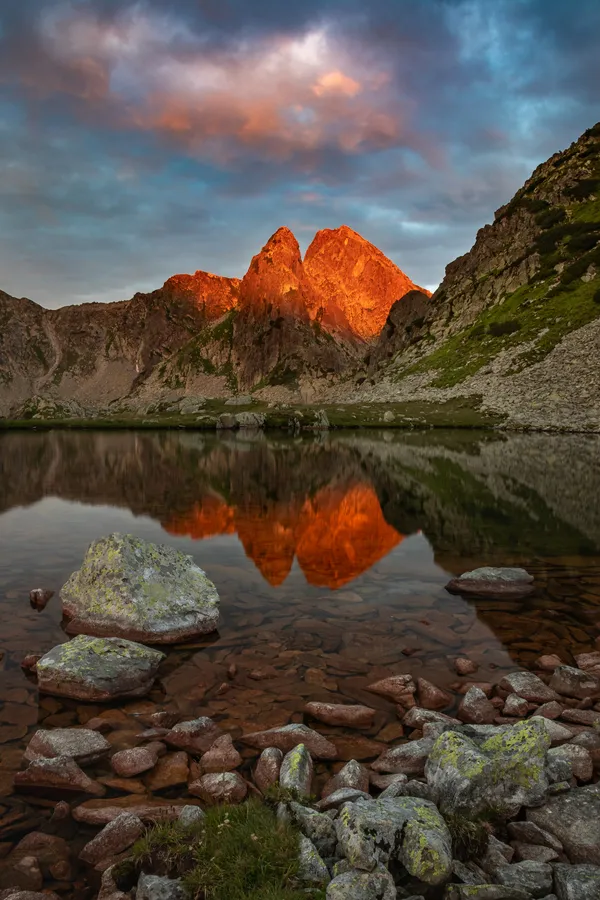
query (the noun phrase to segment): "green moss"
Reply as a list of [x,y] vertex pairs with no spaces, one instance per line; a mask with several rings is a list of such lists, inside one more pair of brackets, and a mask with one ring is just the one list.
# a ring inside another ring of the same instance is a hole
[[272,809],[253,799],[241,806],[221,806],[208,809],[204,821],[186,829],[176,822],[158,824],[152,828],[134,845],[131,856],[138,869],[150,870],[158,874],[181,878],[191,898],[199,900],[313,900],[324,900],[324,891],[306,890],[298,880],[299,834],[292,825],[278,823]]
[[223,320],[207,331],[207,340],[222,341],[231,346],[233,339],[233,329],[237,311],[232,309],[224,318]]
[[593,224],[600,223],[600,198],[576,205],[571,211],[572,220],[574,221],[591,223]]
[[[506,349],[518,349],[519,345],[535,341],[535,346],[519,355],[511,372],[515,372],[542,359],[569,333],[591,322],[600,315],[599,307],[593,299],[597,286],[593,281],[586,283],[579,281],[569,290],[567,284],[551,292],[548,282],[523,286],[505,298],[503,302],[484,311],[471,326],[451,337],[440,347],[413,366],[399,373],[399,378],[415,373],[435,370],[435,377],[432,383],[434,387],[448,387],[458,384],[476,373]],[[585,271],[594,260],[596,250],[577,263],[577,272]],[[519,328],[515,331],[507,326],[512,322],[518,322]]]
[[551,208],[539,213],[535,216],[535,221],[538,226],[543,229],[548,229],[556,225],[565,220],[566,216],[566,213],[564,209],[559,207]]

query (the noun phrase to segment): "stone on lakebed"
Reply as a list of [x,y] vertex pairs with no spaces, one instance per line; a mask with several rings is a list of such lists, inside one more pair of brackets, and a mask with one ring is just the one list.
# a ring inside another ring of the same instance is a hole
[[56,647],[44,655],[37,663],[38,684],[40,692],[86,701],[106,702],[118,697],[137,697],[146,694],[151,688],[164,654],[134,642],[118,638],[97,638],[81,635],[71,641]]
[[219,621],[219,597],[216,589],[203,570],[194,563],[192,557],[165,545],[157,545],[129,535],[115,534],[95,540],[88,549],[81,568],[70,576],[60,593],[68,633],[118,637],[155,644],[180,642],[214,631]]
[[492,567],[486,566],[464,573],[460,576],[451,580],[446,586],[446,590],[455,594],[464,594],[481,596],[492,595],[523,597],[533,592],[533,577],[525,570],[521,568],[501,567]]

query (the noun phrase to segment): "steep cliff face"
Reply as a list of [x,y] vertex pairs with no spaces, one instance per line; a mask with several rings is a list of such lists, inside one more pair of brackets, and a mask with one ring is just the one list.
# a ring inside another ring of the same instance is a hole
[[323,303],[302,263],[298,242],[289,229],[281,227],[253,259],[240,287],[240,304],[233,326],[231,357],[233,367],[242,388],[253,387],[262,380],[268,379],[271,384],[296,384],[304,372],[323,376],[340,374],[353,358],[352,349],[311,319],[310,312]]
[[565,150],[539,166],[511,201],[496,212],[493,224],[481,228],[471,251],[448,265],[445,278],[433,296],[423,321],[397,348],[395,332],[382,336],[369,381],[361,388],[362,399],[443,399],[448,397],[479,396],[485,408],[505,414],[509,425],[600,430],[600,123]]
[[305,253],[304,268],[314,285],[322,305],[313,310],[326,322],[346,321],[354,333],[367,340],[373,339],[380,333],[392,305],[410,291],[417,290],[429,296],[429,292],[417,287],[400,269],[377,248],[346,225],[336,229],[325,229],[318,232]]
[[422,332],[424,324],[430,314],[431,306],[429,295],[417,290],[411,290],[402,299],[395,302],[391,308],[384,326],[366,359],[366,363],[370,372],[376,371],[380,364],[391,358],[398,353],[414,344],[418,335]]

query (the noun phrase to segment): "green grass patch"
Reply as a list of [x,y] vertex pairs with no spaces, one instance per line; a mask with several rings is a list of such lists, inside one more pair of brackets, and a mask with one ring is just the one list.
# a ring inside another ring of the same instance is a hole
[[574,222],[581,222],[596,223],[600,224],[600,197],[598,199],[584,203],[578,204],[571,209],[571,220]]
[[278,823],[274,811],[268,806],[254,799],[239,806],[219,806],[206,810],[205,822],[186,829],[176,822],[156,824],[133,847],[131,857],[135,868],[174,878],[181,878],[191,898],[198,900],[324,900],[324,891],[307,889],[298,881],[298,858],[299,834],[292,826]]
[[[536,341],[535,347],[520,355],[512,371],[515,372],[544,358],[567,334],[597,318],[600,314],[599,304],[593,299],[599,285],[594,281],[586,283],[574,280],[550,291],[547,282],[523,286],[506,298],[503,302],[484,311],[470,327],[451,337],[440,347],[411,367],[402,371],[398,377],[434,370],[436,375],[431,385],[438,387],[448,387],[458,384],[475,374],[504,350],[517,348],[519,344]],[[583,272],[590,263],[587,259]],[[519,324],[517,330],[512,323]]]
[[[208,400],[200,413],[184,415],[158,408],[150,414],[139,416],[122,411],[104,418],[84,419],[55,418],[39,419],[0,420],[0,431],[18,429],[50,430],[54,428],[96,430],[114,430],[127,429],[158,430],[167,429],[214,430],[220,414],[250,410],[265,414],[264,430],[286,432],[292,430],[293,420],[298,419],[306,429],[315,424],[317,410],[326,411],[331,429],[392,429],[445,428],[468,429],[494,428],[502,425],[506,417],[481,410],[481,397],[473,395],[465,398],[454,398],[444,401],[371,402],[348,404],[301,404],[271,408],[265,403],[256,402],[241,406],[226,406],[223,400]],[[390,412],[394,418],[385,417]]]

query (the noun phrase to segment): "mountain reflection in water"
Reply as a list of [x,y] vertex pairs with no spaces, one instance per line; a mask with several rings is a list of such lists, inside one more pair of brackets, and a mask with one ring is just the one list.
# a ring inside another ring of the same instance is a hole
[[[348,738],[347,758],[372,758],[397,727],[391,704],[364,691],[377,679],[405,671],[451,689],[457,682],[452,659],[464,653],[477,663],[477,680],[494,682],[515,665],[529,666],[542,653],[556,653],[569,663],[573,653],[593,650],[600,628],[600,448],[598,437],[455,432],[348,432],[294,438],[283,435],[216,435],[182,431],[92,432],[49,431],[0,433],[0,793],[8,791],[26,736],[51,713],[19,666],[26,653],[43,653],[65,639],[58,592],[95,538],[113,531],[130,532],[148,540],[167,543],[190,554],[216,584],[221,600],[222,621],[218,632],[190,645],[170,648],[150,700],[161,708],[174,704],[185,716],[212,715],[233,735],[301,719],[306,700],[375,704],[379,718],[366,736]],[[535,593],[521,600],[461,598],[444,590],[450,575],[484,564],[525,565],[535,577]],[[39,614],[27,601],[33,587],[50,588],[58,593]],[[47,721],[77,722],[76,704],[66,704]],[[226,675],[231,664],[239,671],[233,682]]]
[[247,554],[270,584],[276,586],[284,582],[296,558],[309,584],[336,589],[350,582],[385,556],[404,538],[385,521],[377,495],[373,487],[363,482],[341,488],[323,488],[313,497],[284,509],[267,510],[260,508],[229,506],[220,498],[213,496],[206,497],[188,514],[177,516],[162,525],[169,533],[199,539],[220,534],[237,534]]

